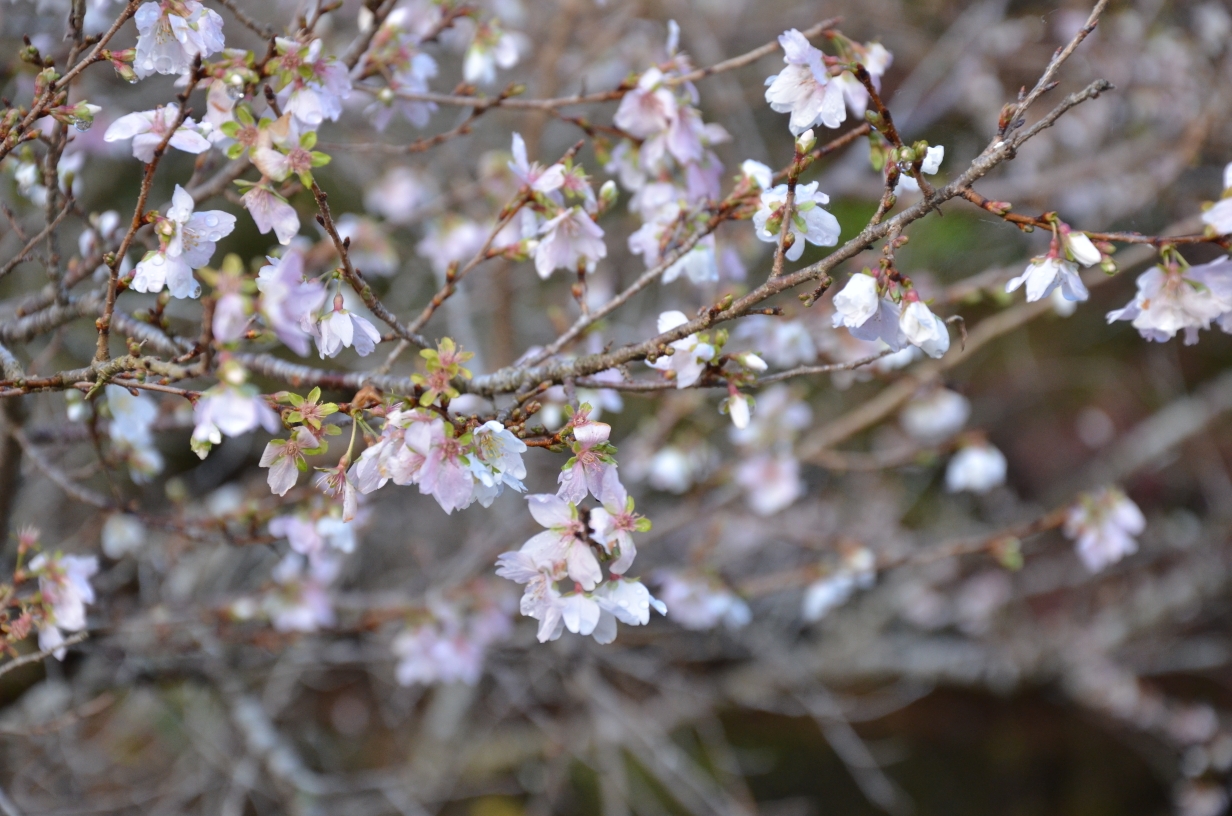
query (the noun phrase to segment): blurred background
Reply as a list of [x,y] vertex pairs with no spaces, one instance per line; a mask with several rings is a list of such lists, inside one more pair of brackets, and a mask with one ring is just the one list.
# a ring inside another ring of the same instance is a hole
[[[62,394],[27,397],[26,434],[57,467],[99,490],[118,490],[148,514],[179,513],[187,527],[148,525],[130,551],[102,552],[105,516],[69,497],[28,460],[10,494],[9,532],[36,524],[47,547],[103,555],[88,639],[67,656],[0,675],[0,810],[7,814],[639,814],[1217,814],[1226,811],[1232,759],[1230,592],[1232,338],[1211,330],[1194,346],[1152,343],[1103,314],[1127,303],[1152,254],[1122,249],[1120,269],[1070,315],[1048,312],[942,363],[937,381],[970,408],[940,441],[914,436],[896,412],[849,433],[836,430],[915,369],[886,367],[796,379],[758,393],[756,436],[732,438],[716,392],[597,393],[627,484],[655,528],[639,539],[638,570],[672,611],[604,646],[573,635],[542,645],[517,610],[517,586],[493,576],[493,559],[538,531],[516,494],[447,517],[430,497],[393,486],[368,497],[355,548],[328,589],[336,622],[315,632],[293,632],[236,614],[236,602],[264,596],[285,544],[264,533],[277,504],[256,464],[268,435],[228,440],[202,462],[187,447],[191,424],[182,400],[162,400],[156,426],[165,468],[143,485],[101,460],[92,439],[108,421],[69,423]],[[957,176],[994,136],[999,113],[1085,21],[1089,6],[1070,2],[687,0],[494,0],[476,5],[519,35],[520,62],[499,76],[539,99],[610,88],[665,58],[669,19],[680,24],[680,49],[704,67],[830,17],[855,41],[880,41],[894,56],[881,86],[903,137],[946,146],[940,179]],[[1074,110],[976,187],[1023,213],[1054,211],[1077,229],[1198,232],[1201,202],[1219,199],[1223,167],[1232,157],[1232,10],[1222,1],[1116,0],[1031,117],[1100,77],[1117,89]],[[469,134],[420,153],[398,147],[458,126],[470,111],[443,105],[422,130],[399,120],[375,133],[355,93],[341,121],[323,126],[320,147],[335,158],[317,174],[385,305],[413,316],[438,287],[450,257],[468,258],[515,187],[504,167],[513,130],[546,165],[588,134],[575,123],[532,110],[488,110]],[[911,226],[897,264],[945,314],[961,314],[969,331],[1013,309],[1003,285],[1049,244],[959,200]],[[475,272],[429,328],[475,351],[475,373],[491,372],[568,327],[575,313],[567,279],[540,282],[529,264],[496,259]],[[691,311],[761,282],[772,255],[743,220],[719,228],[720,281],[654,284],[573,350],[582,352],[649,336],[660,310]],[[103,69],[86,75],[81,96],[105,107],[96,126],[75,138],[82,210],[130,209],[141,180],[127,145],[101,141],[109,118],[171,98],[173,78],[160,76],[130,87]],[[716,149],[728,180],[749,157],[782,168],[793,155],[786,119],[764,104],[764,80],[782,67],[780,53],[699,82],[701,112],[732,135]],[[1059,530],[1027,536],[1024,526],[1093,487],[1118,483],[1148,517],[1137,554],[1092,575]],[[775,367],[859,357],[829,325],[829,298],[809,310],[787,294],[782,317],[733,328],[733,343],[762,353]],[[469,633],[487,614],[477,683],[399,683],[397,639],[430,621],[452,621]],[[849,239],[873,213],[882,187],[863,138],[810,169]],[[759,515],[736,474],[760,447],[795,450],[804,492],[786,507]],[[646,269],[624,242],[638,225],[625,192],[604,221],[609,254],[589,282],[593,298],[621,290]],[[962,441],[985,439],[1006,454],[1008,479],[983,495],[946,492],[945,463]],[[24,33],[50,53],[58,46],[67,5],[20,0],[0,7],[5,54],[15,54]],[[94,349],[93,327],[83,320],[22,348],[29,370],[47,373],[80,365]],[[813,621],[800,610],[810,586],[846,574],[858,552],[872,552],[878,569]],[[423,49],[440,64],[432,90],[453,90],[474,27],[466,20]],[[9,320],[43,274],[32,264],[0,280],[0,320]],[[15,222],[36,224],[41,212],[9,158],[3,196]],[[274,244],[244,217],[217,253],[260,259]],[[317,29],[335,54],[354,38],[358,4],[348,0]],[[194,169],[193,157],[177,152],[161,168],[150,202],[159,207]],[[294,2],[237,2],[250,16],[281,28],[300,8]],[[530,452],[530,492],[551,492],[561,457]],[[6,56],[3,95],[29,99],[33,73]],[[176,300],[165,308],[172,325],[191,336],[201,304]],[[229,46],[262,50],[261,39],[239,24],[221,3]],[[336,257],[319,236],[301,241],[315,270],[329,269]],[[589,138],[577,158],[597,184],[610,177]],[[614,102],[564,110],[608,125]],[[290,198],[313,236],[311,195]],[[874,250],[841,267],[839,280],[877,259]],[[1183,250],[1194,264],[1219,255],[1213,246]],[[334,362],[362,371],[378,363],[344,355]],[[0,258],[24,243],[6,227]],[[155,308],[156,298],[128,292],[133,308]],[[100,21],[121,7],[90,1]],[[234,194],[212,205],[240,213]],[[808,246],[800,266],[829,251]],[[561,422],[549,398],[542,421]],[[407,354],[394,373],[418,370]]]

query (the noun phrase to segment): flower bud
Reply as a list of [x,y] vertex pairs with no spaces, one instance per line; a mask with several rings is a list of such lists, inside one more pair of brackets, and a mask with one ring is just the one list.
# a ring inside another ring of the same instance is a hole
[[743,367],[752,371],[761,372],[767,370],[767,363],[757,354],[750,352],[746,352],[741,354],[736,355],[735,358]]
[[813,129],[810,128],[797,137],[795,145],[798,154],[806,154],[811,151],[816,144],[816,137]]

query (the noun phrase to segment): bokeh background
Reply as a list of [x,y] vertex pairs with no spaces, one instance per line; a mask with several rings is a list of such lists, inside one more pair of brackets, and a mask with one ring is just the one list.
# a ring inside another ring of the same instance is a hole
[[[257,460],[268,437],[229,440],[201,462],[187,448],[191,423],[180,405],[164,404],[159,442],[168,466],[152,483],[118,485],[150,513],[175,509],[198,521],[199,536],[151,528],[139,553],[103,562],[89,640],[63,661],[30,666],[0,677],[0,784],[18,813],[640,814],[1178,814],[1212,816],[1225,811],[1232,758],[1232,643],[1229,618],[1231,338],[1213,330],[1194,346],[1147,343],[1125,323],[1106,325],[1103,313],[1127,303],[1150,254],[1123,252],[1122,268],[1068,318],[1050,313],[979,348],[941,375],[973,408],[968,425],[1007,454],[1009,482],[982,497],[944,491],[945,444],[915,448],[893,417],[842,443],[849,456],[805,463],[806,496],[769,518],[752,513],[731,476],[739,457],[713,393],[624,394],[622,410],[606,412],[629,485],[656,528],[639,543],[641,573],[692,569],[736,590],[753,613],[747,626],[694,631],[660,618],[604,647],[573,636],[541,646],[523,618],[489,652],[479,684],[398,685],[390,639],[434,599],[475,592],[508,609],[517,588],[492,577],[493,559],[535,531],[517,496],[446,517],[429,497],[394,487],[372,495],[359,545],[333,588],[338,626],[307,636],[229,619],[227,604],[268,584],[279,545],[244,538],[271,501]],[[895,56],[882,88],[903,134],[947,147],[940,178],[955,175],[993,136],[999,112],[1085,20],[1089,7],[1073,2],[686,0],[497,0],[482,7],[525,36],[520,64],[500,76],[543,98],[606,88],[662,59],[668,19],[680,23],[682,50],[706,66],[833,15],[852,39],[881,41]],[[1040,108],[1102,76],[1117,86],[1046,131],[976,188],[1027,213],[1055,211],[1076,228],[1192,232],[1201,202],[1217,199],[1232,146],[1232,11],[1220,1],[1116,0]],[[398,122],[379,135],[364,123],[358,104],[321,136],[334,161],[318,174],[336,212],[365,218],[382,300],[398,314],[415,314],[439,283],[431,255],[460,217],[489,221],[511,189],[500,170],[514,129],[546,163],[584,134],[574,125],[537,112],[491,110],[470,133],[422,154],[386,148],[456,127],[466,112],[442,107],[423,132]],[[960,201],[912,226],[898,265],[971,328],[1009,308],[1000,288],[1048,244]],[[473,369],[489,372],[553,337],[573,319],[568,280],[539,283],[529,265],[496,260],[475,273],[435,326],[478,353]],[[1023,566],[987,553],[946,557],[947,545],[984,539],[1071,501],[1077,491],[1119,482],[1149,518],[1139,553],[1092,577],[1057,530],[1022,541]],[[718,151],[730,173],[747,157],[783,167],[793,150],[785,119],[765,106],[763,82],[782,62],[777,54],[699,83],[702,112],[733,135]],[[83,209],[129,209],[141,180],[126,149],[101,142],[107,119],[173,94],[169,76],[130,87],[100,72],[86,78],[83,95],[105,106],[98,125],[80,136]],[[98,552],[103,517],[71,500],[29,463],[11,493],[10,531],[29,523],[65,552]],[[813,169],[848,239],[874,211],[881,187],[862,140]],[[855,541],[897,565],[814,625],[800,620],[801,593]],[[593,338],[597,346],[646,336],[663,308],[690,310],[750,285],[730,277],[699,288],[683,280],[649,288]],[[86,429],[66,425],[62,396],[31,397],[26,431],[64,470],[106,486]],[[904,372],[793,381],[786,391],[812,408],[804,439],[859,408]],[[3,54],[14,55],[23,33],[54,48],[64,9],[20,0],[0,7]],[[622,199],[605,227],[609,252],[591,288],[617,292],[645,269],[623,242],[637,224]],[[42,372],[70,368],[93,350],[93,332],[83,322],[27,348]],[[742,221],[722,226],[717,240],[751,283],[767,273],[771,254]],[[789,296],[780,305],[811,336],[818,359],[845,359],[821,303],[810,312]],[[442,68],[432,87],[447,92],[458,82],[465,32],[428,47]],[[391,219],[384,186],[400,167],[416,172],[419,201]],[[42,281],[33,266],[0,280],[0,320]],[[259,259],[271,246],[244,217],[219,250]],[[682,490],[655,485],[656,456],[669,448],[689,463]],[[356,3],[346,0],[322,33],[338,51],[353,37]],[[184,154],[168,156],[151,200],[161,203],[194,163]],[[27,98],[33,77],[11,56],[2,59],[4,96]],[[239,3],[255,18],[281,26],[299,7],[289,2]],[[529,456],[531,492],[551,490],[560,461]],[[4,197],[18,219],[38,217],[9,174]],[[230,46],[263,47],[220,5]],[[200,319],[199,303],[173,302],[167,312],[177,327]],[[597,182],[606,178],[589,143],[578,156]],[[567,111],[607,124],[614,104]],[[291,199],[309,225],[311,197]],[[1211,260],[1215,248],[1192,248],[1190,261]],[[802,265],[826,252],[809,246]]]

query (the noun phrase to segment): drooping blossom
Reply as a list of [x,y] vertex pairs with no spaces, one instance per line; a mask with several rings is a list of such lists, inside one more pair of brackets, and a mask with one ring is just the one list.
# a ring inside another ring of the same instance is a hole
[[585,526],[580,519],[575,505],[562,497],[548,494],[535,494],[527,497],[530,512],[535,521],[547,529],[528,540],[519,551],[530,556],[540,567],[550,567],[549,572],[555,574],[561,572],[589,592],[603,579],[600,565],[589,543]]
[[783,49],[786,66],[780,73],[767,78],[765,100],[775,112],[791,114],[789,126],[792,133],[798,135],[819,123],[831,128],[837,128],[847,118],[842,85],[832,81],[824,64],[822,52],[811,45],[806,37],[796,29],[792,29],[779,36],[779,43]]
[[193,409],[194,427],[191,439],[192,449],[204,460],[213,445],[221,443],[222,436],[237,437],[261,427],[272,433],[282,427],[279,415],[268,406],[255,387],[247,382],[247,372],[237,363],[230,361],[223,364],[219,374],[219,383],[201,394]]
[[1208,328],[1216,321],[1225,332],[1232,331],[1232,320],[1228,317],[1232,309],[1232,259],[1224,257],[1211,262],[1186,268],[1174,263],[1154,267],[1138,277],[1136,297],[1123,308],[1107,313],[1108,322],[1128,320],[1146,340],[1165,342],[1183,331],[1185,345],[1197,343],[1199,330]]
[[966,445],[951,458],[946,471],[946,487],[949,492],[969,491],[982,494],[1003,483],[1006,477],[1007,463],[1005,456],[995,447],[986,443]]
[[263,452],[258,466],[270,468],[267,479],[272,492],[283,497],[296,483],[300,472],[308,470],[304,454],[315,452],[322,444],[307,426],[299,426],[288,440],[276,439],[269,442]]
[[[114,121],[106,130],[103,140],[110,142],[132,139],[132,155],[147,164],[153,160],[156,149],[168,135],[179,114],[178,104],[171,103],[152,110],[127,114]],[[188,153],[199,154],[209,149],[212,143],[199,132],[197,124],[190,118],[186,118],[170,137],[167,145]]]
[[378,131],[387,127],[395,112],[400,112],[413,126],[421,128],[426,126],[437,107],[436,103],[403,98],[402,93],[422,94],[430,90],[428,81],[437,75],[438,67],[434,58],[420,49],[421,40],[440,17],[440,6],[423,4],[418,8],[402,6],[393,10],[375,34],[365,57],[365,63],[387,79],[388,86],[377,93],[376,98],[364,111]]
[[944,320],[933,313],[924,302],[917,299],[909,301],[900,314],[899,327],[904,337],[931,357],[940,358],[948,351],[950,343],[948,328]]
[[341,293],[334,296],[332,309],[315,316],[306,315],[301,322],[301,328],[314,338],[321,358],[334,357],[345,347],[353,347],[360,356],[365,356],[373,351],[381,339],[381,335],[368,319],[344,309],[344,301]]
[[[678,389],[688,388],[699,380],[707,365],[715,357],[716,351],[712,345],[699,339],[698,335],[693,334],[669,343],[674,352],[668,356],[662,356],[647,364],[674,377]],[[660,333],[664,333],[689,322],[688,318],[681,312],[673,310],[661,313],[658,319],[657,328]]]
[[223,49],[225,43],[222,31],[223,21],[220,15],[195,0],[161,0],[142,4],[137,10],[134,17],[138,33],[133,69],[138,78],[145,78],[153,74],[182,74],[188,71],[196,57],[207,57]]
[[910,401],[900,413],[900,424],[909,435],[922,444],[935,444],[951,436],[961,429],[970,415],[970,403],[964,396],[946,388],[937,388]]
[[826,615],[829,611],[847,602],[858,589],[868,589],[873,585],[876,576],[874,555],[868,548],[861,546],[844,547],[838,566],[806,588],[802,603],[802,617],[809,622],[816,622]]
[[876,314],[880,306],[880,297],[877,290],[877,280],[870,275],[858,273],[853,275],[843,289],[833,297],[834,314],[832,320],[835,328],[842,326],[857,328],[863,325]]
[[244,273],[243,263],[236,255],[230,254],[225,257],[220,269],[214,274],[215,295],[216,299],[212,322],[212,332],[215,340],[222,343],[232,343],[243,338],[252,318],[251,313],[252,304],[250,295],[251,283]]
[[228,213],[215,210],[194,213],[195,204],[191,196],[177,183],[171,205],[164,216],[158,217],[154,224],[154,232],[159,241],[159,249],[149,253],[137,264],[130,286],[134,291],[153,293],[161,292],[165,284],[173,296],[179,298],[198,297],[201,290],[200,283],[193,277],[193,271],[209,263],[218,241],[233,232],[236,217]]
[[752,413],[752,398],[734,389],[731,394],[721,403],[720,412],[730,416],[734,427],[739,430],[747,428],[750,422]]
[[710,630],[721,623],[730,630],[736,630],[748,624],[751,619],[751,613],[747,604],[737,595],[717,580],[699,574],[664,570],[654,574],[654,580],[659,586],[659,596],[668,609],[667,616],[688,630]]
[[771,169],[763,163],[750,159],[742,162],[740,168],[742,176],[753,181],[759,189],[764,190],[770,189],[773,184],[773,173]]
[[[784,256],[789,260],[798,260],[804,252],[806,241],[817,246],[835,246],[842,230],[835,216],[821,206],[829,202],[829,196],[818,190],[819,182],[814,182],[797,186],[789,233],[794,239]],[[786,183],[762,192],[759,210],[754,214],[753,221],[758,239],[764,242],[778,243],[788,190]]]
[[620,481],[616,469],[611,469],[604,476],[601,500],[603,506],[591,509],[589,519],[592,539],[603,547],[605,552],[615,558],[609,565],[609,570],[613,576],[625,575],[636,556],[636,548],[632,536],[632,532],[647,532],[651,526],[648,519],[635,513],[633,501]]
[[86,628],[86,616],[85,605],[95,603],[95,593],[88,579],[99,571],[96,556],[50,555],[41,552],[31,560],[28,566],[30,572],[38,576],[39,591],[51,614],[39,624],[38,639],[40,651],[51,651],[58,660],[64,660],[66,651],[61,645],[64,640],[63,632],[77,632]]
[[297,212],[289,202],[277,193],[267,184],[255,184],[240,198],[262,235],[273,230],[279,243],[285,246],[300,232],[300,222]]
[[1145,518],[1137,505],[1122,492],[1114,488],[1104,488],[1093,493],[1085,495],[1070,509],[1064,524],[1064,533],[1076,542],[1076,551],[1089,571],[1097,572],[1137,551],[1136,536],[1145,529]]
[[[862,45],[848,41],[847,46],[854,54],[856,60],[864,66],[870,76],[873,85],[879,91],[882,77],[892,62],[893,56],[881,43],[873,42]],[[840,86],[847,105],[856,118],[860,119],[864,118],[869,100],[869,95],[867,90],[851,71],[843,71],[838,77],[832,77],[830,81]]]
[[544,223],[540,229],[541,238],[534,251],[534,259],[536,270],[541,278],[547,279],[555,269],[576,270],[582,263],[591,272],[598,260],[606,257],[607,251],[603,240],[604,232],[582,208],[573,205]]

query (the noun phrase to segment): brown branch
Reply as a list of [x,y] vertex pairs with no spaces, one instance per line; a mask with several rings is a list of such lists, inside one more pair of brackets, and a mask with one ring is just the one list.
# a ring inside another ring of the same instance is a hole
[[58,650],[81,643],[89,637],[89,632],[84,630],[66,637],[60,645],[55,647],[19,657],[0,665],[0,677],[22,666],[42,661],[51,656]]

